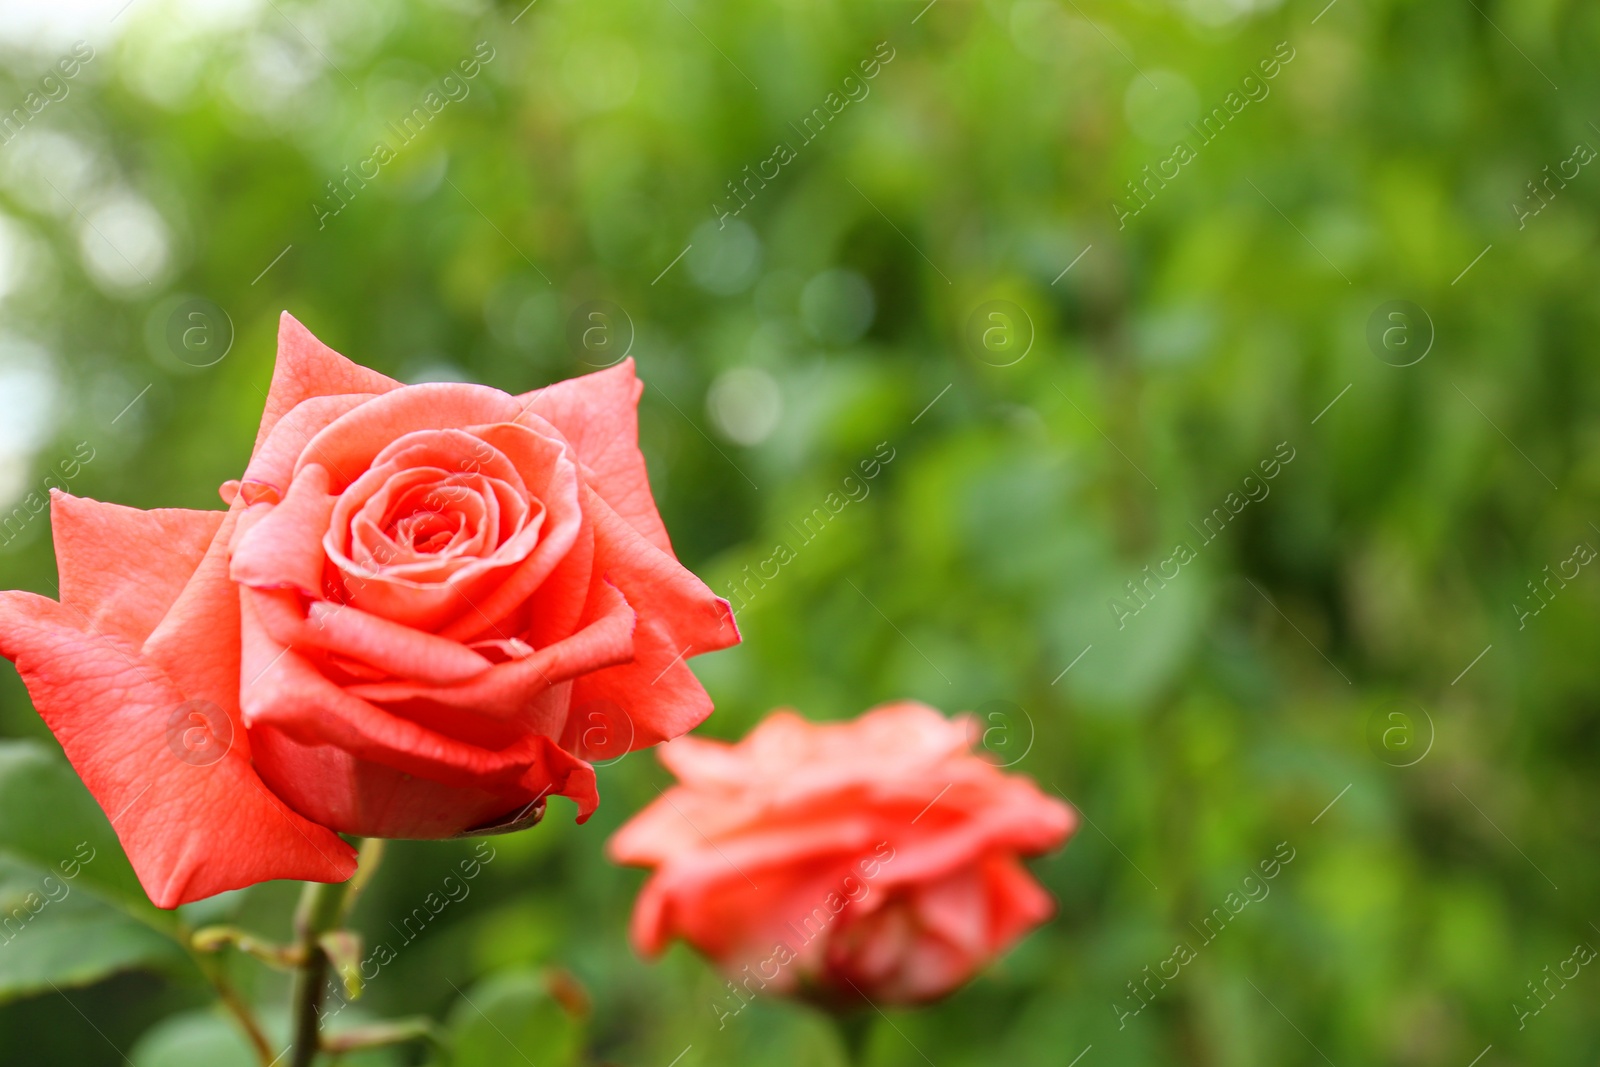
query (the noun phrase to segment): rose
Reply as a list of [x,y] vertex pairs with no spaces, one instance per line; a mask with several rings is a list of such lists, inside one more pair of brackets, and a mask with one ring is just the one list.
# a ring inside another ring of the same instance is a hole
[[636,439],[637,380],[630,363],[519,396],[456,382],[405,387],[332,352],[285,314],[276,370],[252,457],[242,479],[223,487],[229,511],[135,510],[56,493],[51,498],[62,600],[0,592],[0,653],[15,661],[42,715],[115,828],[149,896],[163,908],[271,878],[340,881],[354,870],[353,850],[335,834],[435,838],[529,823],[552,793],[573,798],[582,821],[598,804],[590,758],[611,757],[676,736],[705,718],[711,703],[683,660],[738,640],[729,609],[676,560],[653,501]]
[[619,830],[608,845],[614,861],[654,868],[635,905],[631,934],[638,950],[653,956],[679,936],[717,963],[750,996],[767,989],[831,1001],[922,1002],[956,989],[1055,909],[1019,859],[1060,847],[1077,825],[1074,810],[970,751],[976,725],[968,716],[950,721],[929,707],[909,702],[875,707],[853,722],[813,725],[789,711],[777,711],[737,745],[683,736],[660,749],[661,760],[681,781]]

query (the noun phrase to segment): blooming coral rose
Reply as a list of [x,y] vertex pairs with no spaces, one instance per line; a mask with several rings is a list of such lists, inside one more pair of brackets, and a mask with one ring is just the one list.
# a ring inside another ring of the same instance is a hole
[[1076,827],[1076,813],[1020,775],[1008,775],[970,750],[974,726],[968,717],[950,721],[928,706],[907,702],[876,707],[850,723],[811,724],[790,711],[776,711],[737,745],[684,736],[659,750],[662,761],[681,781],[622,828],[608,844],[615,861],[654,868],[635,906],[631,935],[640,952],[655,955],[674,937],[684,938],[742,984],[746,992],[802,993],[831,1001],[860,999],[911,1004],[948,994],[1053,912],[1053,902],[1019,860],[1060,846]]
[[598,804],[591,759],[671,739],[702,721],[712,706],[683,659],[738,641],[730,610],[676,560],[653,501],[636,439],[637,380],[630,363],[519,396],[465,383],[405,386],[340,357],[285,313],[280,329],[278,361],[256,445],[243,478],[224,487],[227,512],[129,509],[56,493],[51,501],[62,601],[0,591],[0,652],[16,662],[42,715],[113,824],[149,896],[163,908],[271,878],[342,880],[354,870],[354,853],[335,833],[428,839],[526,823],[551,793],[571,797],[584,820]]

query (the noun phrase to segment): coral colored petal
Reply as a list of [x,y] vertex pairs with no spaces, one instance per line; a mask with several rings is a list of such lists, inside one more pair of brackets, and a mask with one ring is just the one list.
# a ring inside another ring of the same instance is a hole
[[662,889],[656,876],[652,875],[646,882],[635,904],[630,923],[630,940],[641,955],[652,957],[662,952],[676,932],[670,920],[670,900],[666,892]]
[[960,804],[965,810],[960,820],[948,826],[926,825],[932,818],[921,820],[916,828],[897,839],[898,856],[885,877],[886,884],[918,884],[946,877],[951,872],[980,859],[993,848],[1004,847],[1026,854],[1037,854],[1059,846],[1068,835],[1056,832],[1053,819],[1042,828],[1040,818],[1029,810],[1033,803],[1051,804],[1048,797],[1025,803],[974,790],[970,796],[952,801],[953,789],[940,802]]
[[288,810],[260,781],[238,741],[214,762],[203,763],[191,752],[187,760],[168,742],[169,724],[190,698],[121,635],[84,633],[82,618],[63,605],[26,593],[0,592],[0,653],[15,661],[42,716],[55,734],[73,766],[109,817],[145,890],[164,909],[273,878],[342,881],[355,871],[355,852],[334,834]]
[[989,903],[989,942],[994,953],[1003,952],[1030,930],[1050,919],[1056,911],[1055,901],[1014,856],[999,853],[989,857],[983,868]]
[[84,613],[88,630],[116,633],[140,643],[155,629],[206,552],[226,513],[178,509],[140,510],[73,496],[54,489],[51,494],[51,516],[62,602]]
[[238,697],[239,677],[239,588],[228,578],[228,550],[243,507],[237,504],[227,514],[207,550],[174,603],[141,648],[141,658],[162,671],[188,698],[208,700],[227,714],[235,729],[235,746],[246,760],[250,752],[239,715]]
[[321,533],[325,529],[337,499],[328,493],[330,478],[325,469],[313,463],[294,478],[281,504],[260,505],[246,513],[233,547],[230,575],[235,582],[256,589],[294,589],[307,596],[320,596],[326,561]]
[[521,772],[496,753],[442,735],[351,695],[322,675],[302,654],[271,639],[259,618],[253,599],[244,601],[243,657],[246,679],[240,698],[245,721],[250,730],[269,725],[305,744],[331,744],[347,749],[353,756],[387,764],[405,772],[458,785],[471,785],[474,779],[493,775],[501,782]]
[[[593,490],[584,490],[584,511],[592,518],[595,534],[595,571],[611,580],[640,614],[634,636],[635,656],[631,663],[594,672],[575,681],[573,703],[612,701],[626,713],[634,733],[633,749],[647,747],[688,732],[711,714],[711,701],[684,660],[691,656],[726,648],[738,642],[739,636],[730,607],[668,553],[656,547],[612,510]],[[563,737],[564,747],[575,748],[576,736]],[[569,723],[569,735],[579,727]]]
[[638,447],[637,403],[644,387],[636,376],[631,357],[614,367],[557,383],[521,396],[529,412],[553,424],[575,449],[580,462],[594,475],[591,484],[605,501],[651,544],[670,556],[674,553],[651,492],[644,459]]
[[256,442],[257,451],[281,418],[300,403],[314,397],[354,393],[384,393],[401,387],[399,383],[377,372],[348,360],[315,338],[309,330],[286,311],[281,314],[276,363]]
[[440,684],[456,683],[482,674],[493,666],[483,655],[461,645],[346,605],[317,601],[308,605],[293,591],[248,589],[243,592],[270,638],[280,647],[291,647],[304,653],[319,649],[365,665],[381,673]]
[[911,896],[918,919],[927,930],[937,935],[970,958],[979,958],[991,951],[992,945],[989,934],[990,916],[983,875],[975,866],[966,866],[955,871],[948,877],[918,888]]
[[940,938],[923,934],[910,939],[900,951],[900,959],[875,991],[878,995],[903,1004],[923,1003],[946,995],[971,979],[986,959],[969,955]]
[[324,647],[393,674],[433,679],[446,683],[457,682],[478,676],[491,668],[490,661],[467,647],[377,616],[341,605],[320,602],[311,605],[306,620],[307,626],[324,632]]
[[542,526],[537,529],[538,543],[520,564],[506,574],[503,583],[440,632],[444,636],[460,640],[488,637],[503,638],[511,635],[499,631],[508,614],[526,602],[568,553],[577,538],[582,521],[578,472],[560,444],[517,425],[482,427],[481,438],[501,453],[513,458],[533,498],[542,502],[546,510]]
[[[683,736],[661,746],[656,754],[664,766],[686,785],[743,789],[759,771],[752,765],[747,749],[755,732],[740,743],[732,744],[703,737]],[[773,711],[755,730],[768,733],[784,732],[792,736],[794,745],[803,746],[810,736],[811,727],[790,709],[781,709]]]
[[276,423],[272,431],[257,448],[235,493],[248,505],[280,502],[296,473],[298,462],[317,433],[340,417],[375,398],[376,394],[365,393],[312,398],[295,407]]
[[[549,737],[533,733],[506,747],[486,748],[442,733],[360,698],[325,678],[303,655],[272,640],[256,613],[253,597],[243,601],[243,657],[246,679],[240,702],[251,733],[272,729],[303,748],[335,746],[357,762],[378,764],[403,774],[485,794],[522,796],[525,803],[540,788],[575,799],[585,819],[596,802],[589,766],[556,749]],[[308,791],[320,789],[297,771],[301,761],[279,766],[269,751],[256,758],[262,774],[296,810],[320,820],[323,810],[307,807]],[[386,824],[381,834],[370,826],[337,825],[347,832],[383,836],[412,836]]]
[[591,600],[595,588],[593,523],[580,510],[576,535],[561,559],[529,598],[519,613],[526,620],[525,640],[538,648],[561,641],[597,614]]
[[457,429],[489,423],[514,421],[522,408],[510,395],[489,387],[463,383],[427,383],[393,391],[364,403],[324,426],[305,446],[300,466],[315,462],[327,467],[335,477],[334,492],[341,492],[375,462],[378,456],[415,431]]
[[675,785],[630,818],[604,845],[605,854],[610,861],[618,864],[636,866],[657,866],[704,846],[705,839],[678,805],[686,791]]
[[272,726],[258,727],[258,760],[263,776],[297,809],[322,824],[360,836],[419,839],[446,838],[528,810],[551,795],[567,796],[577,804],[580,822],[586,820],[598,803],[592,768],[558,749],[548,738],[535,737],[522,749],[522,773],[506,780],[445,783],[419,777],[381,763],[365,760],[335,746],[302,743]]
[[541,692],[611,665],[630,661],[634,654],[635,611],[614,587],[597,579],[591,600],[594,618],[571,636],[519,659],[494,665],[488,671],[457,684],[432,684],[411,675],[402,680],[350,685],[345,692],[366,700],[389,705],[423,701],[451,708],[463,714],[509,719],[527,709]]

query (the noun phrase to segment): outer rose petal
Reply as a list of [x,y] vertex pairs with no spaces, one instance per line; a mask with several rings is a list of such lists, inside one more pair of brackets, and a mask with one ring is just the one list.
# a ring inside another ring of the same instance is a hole
[[829,947],[829,965],[851,982],[900,1003],[918,1003],[944,996],[970,979],[986,962],[1007,950],[1029,930],[1053,916],[1055,903],[1011,853],[995,852],[945,878],[919,886],[881,910],[847,926]]
[[[528,659],[494,666],[465,687],[482,686],[490,679],[518,694],[516,707],[530,722],[488,722],[473,710],[493,692],[478,694],[449,725],[456,734],[481,733],[474,741],[446,734],[355,694],[378,686],[341,688],[322,675],[301,653],[276,642],[257,611],[270,595],[248,590],[244,595],[244,709],[263,778],[297,811],[343,832],[382,837],[444,837],[481,825],[550,794],[566,795],[578,803],[580,822],[598,805],[592,769],[531,728],[548,700],[563,714],[570,673],[588,668],[586,649],[545,648]],[[589,636],[609,654],[626,654],[632,613],[613,590],[608,611],[594,626],[617,631],[609,638],[581,631],[571,641]],[[428,687],[429,695],[445,696],[451,687]],[[391,696],[403,701],[409,694],[398,691]]]
[[521,773],[505,781],[484,780],[476,786],[468,775],[460,785],[419,778],[390,766],[360,758],[344,747],[302,742],[269,724],[253,730],[264,777],[281,794],[293,797],[296,807],[313,813],[320,822],[366,836],[431,839],[442,838],[498,821],[501,817],[533,805],[551,794],[569,796],[577,805],[583,822],[599,804],[592,769],[538,735],[511,753],[521,763]]
[[673,550],[653,498],[642,453],[638,447],[637,402],[645,386],[637,379],[631,357],[614,367],[558,383],[521,395],[527,410],[554,425],[572,445],[582,463],[592,475],[591,485],[605,501],[646,539],[670,556]]
[[207,550],[224,518],[224,513],[170,509],[146,511],[104,503],[51,490],[51,516],[62,602],[81,611],[90,630],[115,633],[141,643],[158,625]]
[[316,397],[355,393],[383,393],[399,388],[401,384],[384,375],[348,360],[321,342],[286,311],[281,314],[276,364],[256,442],[258,450],[280,418],[303,401]]
[[[704,895],[688,896],[666,884],[660,875],[652,876],[641,892],[630,927],[630,940],[641,954],[652,956],[662,951],[673,937],[681,936],[718,961],[729,974],[769,957],[775,944],[785,941],[805,956],[807,946],[796,944],[808,921],[817,925],[813,911],[850,871],[847,859],[834,863],[757,874],[759,891],[743,879],[723,883]],[[785,968],[776,981],[780,992],[794,991],[795,969]],[[821,941],[813,943],[816,950],[823,948]]]
[[[249,744],[241,727],[233,730],[232,745],[219,760],[206,766],[184,761],[167,742],[170,718],[189,700],[208,700],[226,709],[234,701],[225,693],[181,687],[124,635],[89,630],[89,617],[76,607],[20,592],[0,592],[0,652],[17,664],[39,710],[83,780],[109,817],[147,893],[157,905],[166,908],[275,877],[338,882],[354,872],[354,852],[332,833],[293,814],[264,787],[249,764]],[[112,543],[122,542],[138,567],[139,535],[149,532],[150,521],[128,510],[80,500],[65,506],[69,531],[91,510]],[[112,602],[120,597],[114,570],[101,575],[100,590]],[[65,555],[69,569],[80,560],[70,548]],[[181,596],[166,622],[185,606]],[[208,517],[193,522],[215,525]]]
[[1055,901],[1013,855],[992,855],[984,865],[983,872],[991,907],[988,937],[994,951],[1002,951],[1018,940],[1029,930],[1052,917],[1056,910]]
[[[52,518],[62,581],[63,604],[21,592],[0,592],[0,652],[16,662],[43,718],[112,822],[146,891],[158,906],[168,907],[272,878],[340,881],[354,871],[354,852],[333,834],[294,815],[265,789],[249,764],[249,741],[237,717],[237,645],[220,664],[190,649],[173,673],[164,657],[165,641],[193,620],[226,642],[237,629],[236,595],[224,572],[231,517],[223,513],[174,510],[146,512],[57,493],[52,496]],[[181,759],[168,742],[170,720],[188,701],[208,701],[230,717],[232,744],[218,761],[199,766]]]
[[[634,661],[577,678],[573,695],[574,706],[603,701],[621,708],[633,738],[627,750],[650,746],[687,732],[706,718],[712,710],[710,699],[684,660],[690,656],[726,648],[738,642],[739,635],[730,607],[670,555],[655,546],[613,511],[593,490],[583,492],[583,511],[593,519],[595,540],[594,569],[614,583],[640,615],[634,638]],[[578,751],[583,723],[572,719],[562,745]]]
[[320,601],[306,605],[296,593],[288,591],[260,591],[251,589],[243,592],[266,632],[278,646],[303,652],[326,651],[381,673],[402,675],[430,684],[451,684],[478,676],[492,667],[490,660],[464,646],[345,605]]
[[[925,786],[929,775],[942,775],[952,760],[970,775],[984,772],[969,756],[972,740],[970,722],[960,717],[949,719],[922,704],[903,702],[880,706],[854,720],[815,725],[788,709],[779,709],[762,721],[742,742],[734,746],[687,737],[662,747],[659,758],[687,784],[705,787],[751,788],[759,783],[786,802],[802,802],[807,795],[827,795],[846,785],[870,786],[879,798],[905,793],[909,800],[919,796],[918,810],[929,801]],[[892,761],[884,761],[885,752],[894,754]]]

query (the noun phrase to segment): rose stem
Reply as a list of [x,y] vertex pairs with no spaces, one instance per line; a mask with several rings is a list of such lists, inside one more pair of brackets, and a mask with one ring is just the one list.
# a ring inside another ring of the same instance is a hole
[[865,1064],[867,1060],[866,1055],[872,1027],[872,1020],[859,1009],[846,1008],[835,1015],[837,1024],[846,1052],[846,1063],[854,1067]]
[[[320,1013],[329,960],[319,941],[322,935],[339,927],[346,913],[346,901],[352,887],[361,888],[370,877],[370,872],[364,872],[343,883],[305,883],[295,917],[295,932],[303,960],[295,972],[292,1010],[293,1015],[292,1054],[288,1067],[311,1067],[319,1050]],[[375,856],[381,851],[381,844],[369,849],[368,842],[362,842],[361,854]]]

